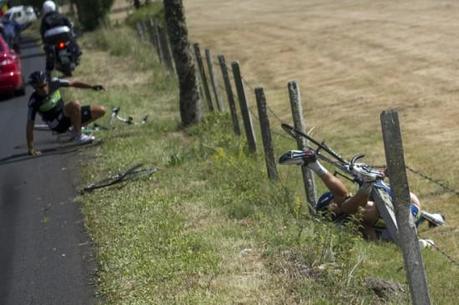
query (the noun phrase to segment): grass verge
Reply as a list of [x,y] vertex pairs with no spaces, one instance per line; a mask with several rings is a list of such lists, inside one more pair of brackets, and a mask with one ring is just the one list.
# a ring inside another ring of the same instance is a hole
[[[202,123],[185,130],[179,129],[177,84],[175,79],[166,73],[158,63],[151,47],[136,40],[133,31],[120,25],[109,30],[102,30],[83,37],[84,57],[75,78],[105,85],[107,91],[103,94],[84,91],[68,91],[69,98],[102,103],[108,107],[121,106],[122,113],[137,118],[150,114],[150,124],[136,126],[116,125],[110,131],[97,134],[104,144],[87,150],[83,167],[85,183],[99,179],[139,162],[156,165],[161,170],[148,180],[140,180],[117,187],[103,189],[79,197],[88,229],[94,241],[98,262],[97,285],[105,304],[376,304],[409,304],[408,290],[389,300],[381,300],[364,286],[365,277],[372,276],[400,282],[406,289],[401,257],[395,245],[384,243],[368,243],[360,239],[352,225],[339,229],[329,224],[310,218],[304,205],[298,169],[291,167],[282,168],[280,183],[274,184],[267,181],[263,158],[246,154],[244,141],[230,134],[230,117],[226,114],[208,114]],[[430,282],[432,299],[435,304],[454,304],[455,297],[449,292],[457,290],[458,270],[436,252],[425,250],[424,255]],[[275,139],[277,152],[290,148],[295,143],[277,135]]]

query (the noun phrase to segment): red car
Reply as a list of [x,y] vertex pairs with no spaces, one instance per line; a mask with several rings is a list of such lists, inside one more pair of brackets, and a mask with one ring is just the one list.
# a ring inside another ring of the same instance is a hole
[[9,94],[14,93],[18,95],[25,95],[25,84],[24,79],[22,73],[22,66],[20,56],[10,49],[8,45],[0,34],[0,94]]

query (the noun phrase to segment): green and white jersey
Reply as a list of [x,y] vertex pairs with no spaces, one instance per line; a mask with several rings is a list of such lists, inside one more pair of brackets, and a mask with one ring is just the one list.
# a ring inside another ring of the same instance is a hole
[[56,124],[62,118],[63,114],[64,101],[63,100],[59,88],[69,86],[69,81],[62,79],[57,78],[53,78],[48,82],[49,88],[49,94],[46,96],[40,96],[36,91],[32,94],[29,100],[28,107],[28,120],[34,121],[38,112],[45,123],[52,128],[54,124]]

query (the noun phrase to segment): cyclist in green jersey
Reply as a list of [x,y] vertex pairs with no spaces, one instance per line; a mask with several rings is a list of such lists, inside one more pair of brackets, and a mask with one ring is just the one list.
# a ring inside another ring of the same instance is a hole
[[99,85],[91,85],[78,81],[73,81],[56,78],[49,78],[47,73],[40,71],[35,71],[29,77],[29,83],[34,89],[28,104],[28,115],[26,129],[26,135],[28,151],[29,155],[37,155],[41,153],[35,149],[33,145],[34,138],[33,133],[34,123],[37,113],[41,116],[42,120],[48,125],[50,129],[58,133],[63,133],[68,132],[71,126],[71,131],[74,141],[78,144],[84,144],[92,142],[96,138],[81,133],[81,126],[88,124],[102,117],[105,113],[105,107],[100,105],[91,105],[81,106],[78,101],[72,101],[68,103],[64,103],[59,88],[64,87],[71,87],[96,90],[97,91],[104,90],[103,86]]

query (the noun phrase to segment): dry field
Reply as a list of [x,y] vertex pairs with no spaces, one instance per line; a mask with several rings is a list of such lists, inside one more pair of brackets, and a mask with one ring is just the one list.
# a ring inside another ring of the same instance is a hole
[[[184,0],[191,39],[212,50],[213,54],[224,54],[228,61],[239,60],[243,74],[251,88],[261,85],[267,92],[268,105],[284,120],[290,120],[286,88],[288,80],[298,80],[301,88],[306,120],[317,129],[315,135],[329,139],[331,146],[345,151],[345,155],[363,151],[373,162],[382,162],[384,157],[379,115],[384,109],[397,109],[400,116],[407,164],[433,177],[445,180],[455,189],[459,189],[459,162],[456,149],[459,145],[459,32],[459,2],[452,0],[418,0],[406,1],[384,0],[249,0]],[[459,219],[458,197],[446,194],[441,196],[424,196],[425,206],[432,211],[441,211],[449,218],[448,241],[457,254],[457,239]],[[410,174],[412,188],[422,196],[431,191],[428,184]],[[279,125],[275,117],[271,125]],[[251,105],[256,104],[251,93]]]

